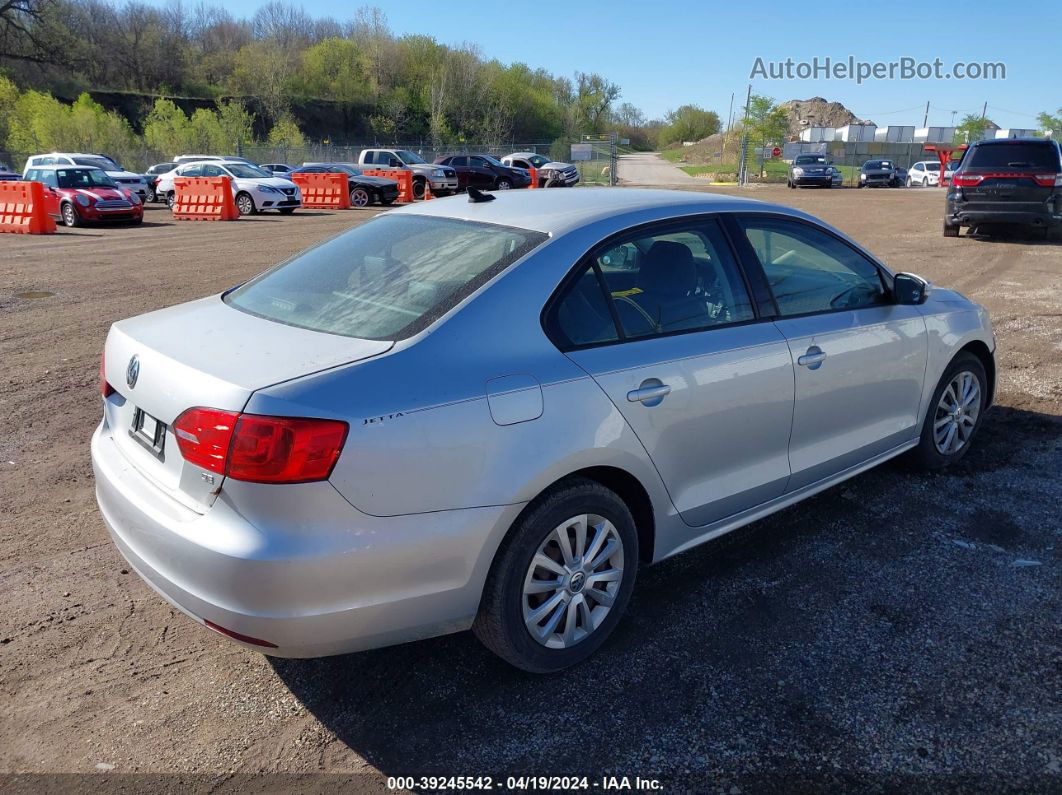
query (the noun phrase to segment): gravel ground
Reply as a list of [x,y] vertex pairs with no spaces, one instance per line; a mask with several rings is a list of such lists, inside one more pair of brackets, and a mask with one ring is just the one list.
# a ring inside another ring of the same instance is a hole
[[14,791],[71,788],[238,791],[382,786],[369,775],[567,775],[656,777],[671,791],[753,792],[761,789],[1062,791],[1062,518],[1062,246],[1041,241],[942,239],[940,191],[794,191],[764,186],[751,194],[807,208],[865,243],[896,269],[915,271],[988,305],[999,335],[999,405],[986,418],[976,446],[958,469],[926,477],[893,462],[718,541],[641,572],[628,618],[601,652],[574,671],[546,678],[523,675],[490,656],[468,633],[350,656],[310,661],[271,660],[233,645],[174,612],[130,571],[110,544],[95,507],[87,441],[100,413],[96,388],[99,349],[112,320],[218,291],[309,245],[373,215],[365,211],[254,218],[235,224],[174,224],[162,208],[150,208],[143,228],[62,230],[52,238],[0,238],[0,750],[0,774],[86,774],[90,777],[0,779]]

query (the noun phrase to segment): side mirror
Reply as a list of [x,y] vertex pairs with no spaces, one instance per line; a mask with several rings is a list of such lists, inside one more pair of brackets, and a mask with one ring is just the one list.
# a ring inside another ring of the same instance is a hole
[[899,273],[894,277],[893,286],[893,295],[896,303],[902,305],[920,305],[925,303],[932,287],[928,281],[916,275],[908,273]]

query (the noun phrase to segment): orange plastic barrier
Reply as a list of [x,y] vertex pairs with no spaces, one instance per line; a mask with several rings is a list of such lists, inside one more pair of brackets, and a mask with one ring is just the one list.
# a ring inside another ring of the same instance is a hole
[[530,189],[536,189],[539,187],[538,180],[538,172],[536,168],[532,166],[529,170],[530,172],[530,177],[531,181],[528,187]]
[[398,183],[400,191],[398,201],[400,203],[409,203],[413,201],[412,172],[408,170],[392,169],[363,169],[362,173],[368,176],[376,176],[394,180]]
[[175,201],[173,207],[173,217],[177,220],[235,221],[239,219],[239,213],[234,202],[231,180],[227,175],[218,177],[178,177],[174,178]]
[[44,187],[43,183],[22,181],[0,181],[0,233],[37,234],[47,234],[56,232],[56,223],[47,212],[45,205]]
[[301,190],[303,207],[315,209],[347,209],[351,208],[349,193],[348,178],[345,172],[330,172],[328,173],[295,173],[288,175]]

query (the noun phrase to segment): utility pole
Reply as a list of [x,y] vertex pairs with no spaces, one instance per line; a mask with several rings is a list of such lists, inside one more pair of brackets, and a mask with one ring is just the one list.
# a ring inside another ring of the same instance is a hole
[[987,106],[987,100],[984,104],[981,116],[982,121],[986,116]]
[[732,126],[733,116],[733,105],[736,93],[732,92],[730,103],[730,109],[728,115],[728,121],[724,137],[723,152],[725,152]]
[[923,123],[923,127],[928,127],[928,115],[929,111],[930,103],[931,102],[927,101],[926,106]]
[[741,144],[741,162],[739,166],[738,182],[740,186],[747,184],[747,161],[748,133],[747,124],[749,116],[751,97],[751,84],[749,84],[746,101]]

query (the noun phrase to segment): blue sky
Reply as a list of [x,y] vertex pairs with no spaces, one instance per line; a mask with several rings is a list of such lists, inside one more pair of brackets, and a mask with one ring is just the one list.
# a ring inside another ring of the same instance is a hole
[[[1013,4],[975,0],[953,3],[895,1],[887,3],[823,0],[816,2],[732,2],[718,8],[715,3],[674,0],[658,3],[622,0],[606,3],[543,0],[527,5],[465,0],[442,3],[426,0],[376,0],[395,32],[427,34],[446,44],[475,42],[486,56],[506,62],[520,61],[568,76],[577,70],[599,72],[623,87],[622,97],[655,118],[684,102],[717,111],[725,123],[732,91],[740,107],[756,57],[769,61],[823,59],[891,62],[907,55],[921,62],[941,58],[947,71],[956,62],[1004,62],[1007,68],[1006,80],[872,80],[859,85],[850,80],[753,80],[753,91],[781,100],[817,96],[842,102],[858,115],[880,124],[922,124],[926,101],[931,102],[929,125],[947,125],[967,112],[979,112],[987,100],[989,117],[1004,127],[1034,127],[1037,112],[1062,107],[1062,0],[1027,0]],[[313,15],[352,16],[359,1],[344,6],[323,0],[304,0],[303,7]],[[251,15],[260,4],[259,0],[227,0],[224,5],[235,15]],[[950,9],[952,18],[941,35],[937,17]],[[1014,21],[1005,16],[1011,7],[1018,12]]]

